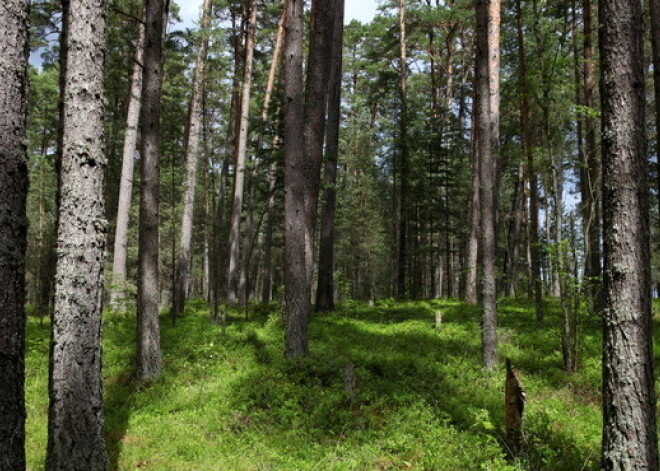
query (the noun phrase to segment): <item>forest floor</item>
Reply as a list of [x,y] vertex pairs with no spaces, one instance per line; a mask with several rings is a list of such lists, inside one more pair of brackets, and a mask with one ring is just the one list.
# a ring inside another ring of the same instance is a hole
[[[584,316],[581,322],[581,369],[571,377],[563,372],[560,348],[560,313],[557,303],[549,302],[546,327],[537,328],[530,303],[503,299],[498,306],[501,367],[486,375],[480,367],[479,309],[451,300],[398,303],[385,300],[370,306],[349,303],[333,313],[313,316],[310,333],[311,357],[296,363],[284,360],[278,307],[252,309],[248,320],[237,310],[230,318],[226,335],[209,321],[203,302],[192,302],[174,328],[165,315],[161,321],[164,375],[152,384],[137,384],[133,379],[135,316],[106,313],[104,323],[105,436],[113,470],[145,469],[162,471],[251,470],[593,470],[598,468],[600,433],[600,321]],[[42,470],[45,452],[48,399],[47,388],[48,326],[30,317],[27,342],[28,470]],[[526,422],[527,444],[521,459],[506,459],[503,397],[505,356],[518,368],[527,393]],[[350,361],[354,366],[357,390],[349,394],[344,387],[344,368]],[[443,326],[435,328],[435,311],[443,311]],[[656,327],[656,345],[660,335]]]

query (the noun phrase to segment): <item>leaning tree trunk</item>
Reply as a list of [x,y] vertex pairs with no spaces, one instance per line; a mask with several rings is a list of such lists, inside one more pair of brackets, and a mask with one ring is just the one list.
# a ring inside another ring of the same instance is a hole
[[336,200],[336,188],[337,166],[339,147],[339,135],[341,111],[342,57],[343,36],[344,0],[335,0],[335,13],[328,101],[328,117],[326,135],[326,147],[324,175],[324,197],[321,221],[319,252],[319,262],[316,307],[317,311],[332,311],[334,307],[334,231]]
[[58,238],[58,255],[50,366],[50,400],[46,467],[47,471],[78,469],[107,469],[107,459],[102,432],[103,412],[101,363],[101,316],[103,292],[103,271],[106,228],[103,187],[106,159],[103,149],[103,83],[105,36],[105,2],[101,0],[71,0],[65,19],[67,26],[67,70],[64,83],[64,115]]
[[193,218],[199,156],[199,147],[203,124],[203,96],[206,56],[207,56],[209,28],[211,12],[211,0],[204,0],[202,19],[202,32],[196,62],[187,131],[186,170],[184,205],[181,228],[179,252],[176,270],[176,280],[174,289],[172,318],[174,319],[183,312],[185,302],[188,296],[188,285],[191,262],[193,224]]
[[496,102],[492,96],[494,86],[492,82],[499,79],[499,71],[493,67],[492,58],[499,45],[499,0],[477,0],[475,4],[477,23],[476,35],[477,53],[476,73],[477,93],[477,120],[476,125],[478,149],[480,164],[479,168],[481,187],[480,195],[481,217],[481,227],[480,250],[481,254],[482,288],[482,361],[485,369],[492,369],[497,362],[495,248],[496,203],[495,199],[496,187],[496,155],[497,149],[493,137],[498,122]]
[[601,468],[605,470],[658,470],[658,458],[653,360],[648,190],[647,185],[645,127],[645,82],[643,52],[643,22],[641,1],[637,0],[606,0],[599,3],[600,31],[602,130],[604,245],[605,264],[604,277],[603,357],[603,437]]
[[3,111],[0,115],[0,285],[3,291],[0,301],[0,400],[0,470],[25,470],[25,411],[24,392],[25,370],[24,364],[25,342],[25,256],[27,240],[26,202],[28,187],[28,167],[26,147],[28,28],[29,0],[9,0],[0,5],[0,48],[4,60],[0,72],[0,101]]
[[121,307],[121,301],[126,295],[125,287],[127,276],[128,228],[133,186],[135,153],[138,139],[138,129],[142,98],[142,70],[144,42],[144,25],[140,23],[135,53],[131,82],[131,86],[124,140],[119,196],[113,257],[112,285],[110,296],[111,306],[116,309]]
[[146,18],[143,81],[143,103],[140,120],[141,126],[141,168],[142,172],[138,252],[138,324],[137,377],[144,380],[153,379],[159,376],[161,371],[160,333],[159,322],[159,213],[158,208],[159,192],[160,127],[162,71],[162,49],[164,14],[163,0],[146,0],[145,11]]

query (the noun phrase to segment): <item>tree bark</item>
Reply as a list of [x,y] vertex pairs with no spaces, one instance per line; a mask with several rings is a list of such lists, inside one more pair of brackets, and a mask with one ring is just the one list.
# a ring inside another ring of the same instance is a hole
[[133,186],[135,153],[137,147],[139,119],[141,110],[142,96],[143,56],[145,36],[144,25],[140,23],[139,27],[131,79],[131,86],[123,148],[122,167],[118,202],[116,227],[113,256],[112,284],[110,296],[111,306],[115,309],[121,309],[121,300],[126,297],[125,285],[127,280],[127,265],[128,231],[129,218]]
[[322,312],[334,310],[334,232],[336,201],[336,190],[337,168],[339,149],[339,137],[341,109],[342,61],[344,8],[344,0],[335,0],[335,12],[329,89],[328,104],[328,116],[326,134],[326,150],[324,170],[324,198],[321,219],[321,228],[319,250],[319,263],[316,302],[316,310]]
[[140,120],[141,132],[141,190],[138,259],[139,274],[138,285],[138,319],[137,378],[143,380],[157,379],[161,371],[161,361],[159,317],[159,178],[161,97],[162,75],[162,50],[164,14],[163,0],[146,0],[145,9],[146,18],[143,81],[143,103]]
[[72,0],[64,18],[67,23],[66,72],[64,87],[63,137],[58,237],[58,253],[50,369],[50,399],[46,467],[48,471],[78,469],[107,469],[107,457],[102,434],[103,418],[101,359],[101,316],[103,292],[103,271],[106,228],[103,191],[104,173],[107,162],[103,150],[103,76],[105,41],[105,2],[101,0]]
[[249,108],[252,82],[254,47],[254,39],[256,27],[256,15],[257,5],[256,0],[251,0],[245,51],[245,64],[242,85],[239,125],[239,130],[235,149],[233,194],[229,236],[229,254],[227,272],[227,301],[231,306],[238,302],[238,280],[240,257],[240,228],[244,191],[245,169],[247,150]]
[[476,77],[477,85],[477,116],[476,127],[480,161],[479,171],[480,175],[481,236],[480,241],[482,281],[482,294],[481,304],[482,312],[482,357],[483,365],[486,370],[492,369],[497,363],[496,302],[495,255],[496,241],[495,237],[496,215],[496,183],[497,145],[493,137],[499,121],[498,112],[498,101],[492,94],[497,89],[492,82],[499,80],[499,64],[492,58],[500,53],[494,51],[499,49],[499,0],[475,0],[477,23],[476,35],[477,53]]
[[193,218],[199,157],[199,147],[203,124],[203,100],[206,59],[209,40],[209,31],[211,12],[211,0],[204,0],[203,7],[200,42],[196,61],[187,132],[186,167],[186,179],[184,185],[185,191],[179,250],[176,272],[176,280],[173,299],[172,314],[173,320],[183,312],[186,299],[189,295],[188,290],[192,251]]
[[[600,219],[601,183],[602,170],[596,143],[596,119],[592,112],[587,112],[584,121],[585,136],[582,166],[584,170],[581,174],[583,223],[584,227],[585,269],[586,290],[591,311],[597,313],[602,309],[601,229]],[[596,110],[595,97],[596,80],[594,47],[592,41],[592,27],[591,0],[583,0],[584,46],[584,106],[591,110]]]
[[284,261],[285,303],[283,313],[285,328],[285,356],[290,359],[308,355],[308,324],[310,312],[310,287],[306,265],[306,234],[305,199],[304,146],[302,130],[304,125],[302,52],[303,34],[303,0],[286,0],[286,28],[284,69],[285,79],[284,168],[285,190],[285,236]]
[[28,76],[27,72],[28,54],[28,28],[29,0],[9,0],[0,5],[0,47],[3,57],[3,66],[0,70],[0,101],[3,110],[0,114],[0,284],[4,293],[0,297],[0,396],[0,470],[25,470],[25,424],[26,416],[24,396],[25,368],[25,259],[27,240],[26,200],[28,189],[28,159],[26,147],[26,123]]
[[399,97],[401,107],[399,117],[399,133],[398,140],[400,184],[399,193],[398,249],[397,258],[397,297],[402,298],[406,296],[407,281],[408,245],[408,221],[409,177],[410,170],[409,166],[407,93],[408,81],[406,22],[406,0],[399,0],[399,58],[400,68]]
[[604,275],[603,360],[603,439],[601,465],[602,470],[645,470],[658,469],[658,458],[653,360],[648,192],[646,170],[645,111],[645,82],[643,58],[643,22],[641,1],[636,0],[608,0],[599,2],[600,34],[602,131],[604,243],[605,266]]
[[516,1],[517,18],[519,69],[518,73],[521,104],[521,128],[523,153],[526,159],[529,184],[529,242],[531,277],[531,285],[535,308],[536,319],[538,324],[542,324],[544,320],[544,315],[542,303],[542,293],[540,259],[539,240],[538,235],[539,231],[538,222],[539,218],[538,201],[538,185],[532,145],[531,110],[529,99],[530,94],[528,88],[527,78],[526,55],[522,30],[523,16],[521,0]]
[[305,244],[306,268],[311,291],[311,285],[314,269],[314,247],[317,217],[320,182],[320,175],[323,159],[323,151],[325,139],[327,101],[334,22],[334,0],[312,0],[311,24],[304,96],[304,162],[305,194],[304,198],[306,226]]

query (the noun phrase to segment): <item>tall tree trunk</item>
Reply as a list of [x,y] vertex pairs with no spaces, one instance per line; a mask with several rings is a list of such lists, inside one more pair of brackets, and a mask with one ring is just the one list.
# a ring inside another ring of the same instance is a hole
[[653,358],[648,194],[646,169],[645,112],[645,81],[643,59],[643,22],[641,1],[635,0],[608,0],[599,2],[601,75],[604,235],[605,268],[604,273],[603,364],[603,440],[601,468],[605,470],[658,470],[658,456]]
[[515,297],[517,293],[518,279],[518,266],[522,227],[524,212],[525,186],[524,163],[520,162],[518,168],[517,176],[512,205],[512,217],[509,224],[508,239],[508,245],[505,272],[507,276],[507,286],[506,288],[507,296]]
[[176,278],[173,296],[172,316],[173,320],[184,311],[185,302],[188,297],[189,276],[191,264],[193,221],[200,139],[203,125],[203,101],[205,70],[206,60],[209,38],[209,31],[211,12],[211,0],[204,0],[201,26],[202,30],[196,64],[187,130],[186,169],[185,191],[178,260],[176,270]]
[[539,241],[538,235],[539,231],[538,222],[539,218],[538,201],[538,185],[535,165],[532,144],[531,109],[529,100],[530,96],[527,80],[526,55],[522,30],[523,16],[521,0],[516,0],[518,41],[519,71],[519,85],[521,100],[521,128],[523,152],[526,158],[529,183],[529,243],[531,275],[531,285],[535,307],[536,319],[539,324],[543,324],[544,316],[542,301],[542,292],[540,258]]
[[406,0],[399,0],[399,24],[399,61],[400,65],[399,94],[400,103],[398,144],[400,183],[398,204],[399,208],[398,235],[397,270],[397,297],[402,298],[406,297],[407,279],[408,247],[408,210],[409,188],[409,176],[410,170],[409,165],[407,93],[408,79],[406,20]]
[[480,195],[481,191],[480,176],[480,149],[478,132],[476,128],[477,114],[477,100],[479,91],[475,91],[475,99],[473,103],[472,124],[473,130],[472,134],[471,179],[471,186],[469,210],[469,223],[470,227],[467,245],[467,269],[465,285],[465,298],[467,303],[473,304],[477,304],[478,300],[478,276],[479,244],[481,229],[481,214]]
[[306,71],[306,81],[304,95],[304,160],[305,194],[304,200],[305,208],[306,229],[305,242],[306,268],[311,291],[311,284],[314,271],[314,247],[321,173],[326,124],[326,116],[333,33],[334,27],[334,0],[312,0],[310,43]]
[[133,186],[135,154],[137,146],[139,121],[142,97],[143,55],[145,37],[144,24],[139,25],[131,82],[131,86],[123,148],[122,165],[117,213],[115,238],[114,243],[112,281],[110,296],[111,306],[116,309],[121,308],[121,300],[126,297],[125,285],[127,280],[127,266],[128,228]]
[[304,125],[303,100],[303,71],[302,67],[303,49],[303,0],[286,0],[286,28],[284,69],[285,79],[284,168],[285,190],[285,231],[284,264],[285,302],[283,313],[285,328],[285,355],[288,359],[308,355],[308,324],[310,312],[310,285],[306,268],[305,239],[306,234],[304,172],[304,139],[301,131]]
[[496,96],[498,88],[492,83],[499,80],[499,0],[477,0],[475,4],[476,8],[477,26],[476,32],[477,54],[476,76],[477,84],[477,117],[476,128],[480,159],[480,176],[481,190],[480,194],[481,216],[481,236],[480,240],[482,280],[482,361],[485,369],[491,369],[497,364],[496,302],[495,255],[496,237],[496,183],[497,143],[494,138],[499,121],[499,100]]
[[[581,174],[583,223],[584,227],[585,267],[585,274],[587,293],[591,311],[598,313],[602,308],[601,229],[600,219],[601,183],[602,170],[596,143],[596,117],[591,113],[587,113],[584,119],[585,136],[582,166],[584,170]],[[584,106],[590,109],[595,109],[595,90],[597,82],[595,68],[595,57],[592,39],[592,27],[591,0],[583,0],[584,46]]]
[[326,135],[326,150],[324,170],[324,198],[321,219],[321,228],[319,250],[319,263],[316,302],[316,310],[321,312],[334,310],[334,232],[336,201],[336,190],[337,168],[339,149],[339,137],[341,109],[342,61],[344,8],[345,4],[344,0],[335,0],[335,13],[328,101],[328,115]]
[[229,243],[229,255],[227,271],[227,300],[230,305],[236,304],[238,297],[238,280],[240,257],[240,225],[243,202],[246,157],[247,153],[248,124],[250,97],[251,93],[254,49],[254,38],[256,27],[256,0],[251,0],[245,51],[244,76],[243,77],[237,143],[235,149],[233,196],[230,222]]
[[143,104],[140,117],[141,139],[141,189],[138,255],[138,319],[137,378],[144,380],[154,379],[160,375],[161,365],[159,316],[159,171],[160,149],[160,122],[161,106],[163,26],[165,14],[163,0],[146,0],[145,9],[145,40],[143,79]]
[[[264,228],[264,255],[262,285],[262,303],[266,304],[270,303],[272,291],[272,249],[274,220],[276,181],[277,183],[277,164],[275,161],[269,169],[268,182],[268,197],[265,215]],[[262,121],[265,125],[268,120],[269,110],[277,72],[282,56],[282,47],[285,35],[286,8],[284,8],[279,23],[267,85],[262,114]],[[261,148],[263,144],[263,136],[261,134],[258,147]],[[273,143],[278,142],[275,136]]]
[[72,0],[66,12],[67,32],[66,61],[68,65],[64,83],[64,117],[58,237],[58,254],[50,368],[50,397],[46,467],[47,471],[77,469],[107,469],[107,458],[102,434],[103,416],[101,361],[101,316],[103,292],[103,271],[106,229],[103,186],[107,161],[103,151],[103,82],[105,39],[105,2],[101,0]]
[[25,422],[26,416],[24,396],[25,368],[25,259],[27,240],[26,200],[28,189],[28,165],[26,143],[28,32],[29,0],[7,0],[0,8],[0,47],[3,57],[3,66],[0,70],[0,102],[3,110],[0,114],[0,209],[0,284],[4,293],[0,297],[0,406],[0,469],[15,470],[25,469]]

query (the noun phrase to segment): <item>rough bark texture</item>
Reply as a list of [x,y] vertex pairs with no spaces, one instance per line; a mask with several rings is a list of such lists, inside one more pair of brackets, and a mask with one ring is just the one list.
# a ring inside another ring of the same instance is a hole
[[0,470],[25,470],[25,420],[26,416],[24,399],[25,269],[25,257],[27,233],[26,200],[28,186],[28,173],[26,144],[27,76],[29,0],[7,0],[0,5],[0,84],[0,103],[3,111],[0,115],[0,284],[2,291],[0,298],[0,389]]
[[[660,0],[649,0],[650,14],[652,49],[653,77],[655,104],[655,124],[656,134],[660,136],[660,42]],[[657,177],[655,182],[656,186],[657,203],[660,211],[660,139],[656,139],[656,167]],[[656,280],[656,285],[660,286],[659,280]]]
[[303,135],[301,131],[304,125],[303,104],[303,80],[302,59],[303,21],[302,23],[303,0],[287,0],[285,51],[284,63],[285,89],[284,155],[285,215],[284,279],[285,289],[285,303],[283,311],[285,326],[285,354],[288,359],[308,355],[308,326],[310,311],[310,285],[306,268],[305,241],[306,232],[304,180],[305,182]]
[[229,232],[229,254],[227,272],[227,302],[232,305],[238,301],[237,289],[240,258],[240,226],[243,203],[247,148],[249,107],[251,94],[254,48],[254,39],[256,27],[256,0],[251,0],[245,51],[245,63],[242,87],[238,133],[235,150],[233,194]]
[[646,176],[645,129],[645,94],[642,39],[644,26],[641,3],[637,0],[606,0],[599,3],[600,29],[602,131],[603,154],[604,264],[603,371],[603,440],[601,468],[605,470],[658,470],[658,459],[653,361],[648,192]]
[[477,53],[476,60],[477,114],[476,128],[479,158],[481,223],[480,251],[481,271],[482,345],[482,361],[485,369],[492,369],[497,364],[496,305],[495,261],[495,241],[496,207],[495,203],[496,175],[496,150],[493,139],[494,119],[497,110],[490,108],[493,104],[491,82],[494,78],[491,63],[492,48],[496,45],[491,43],[491,30],[495,22],[499,27],[499,3],[495,0],[477,0],[475,4],[477,21],[476,36]]
[[115,239],[114,244],[112,282],[110,301],[113,308],[121,307],[120,301],[126,296],[125,289],[127,273],[128,228],[134,176],[134,163],[138,137],[138,129],[142,98],[142,68],[144,44],[144,25],[140,23],[136,47],[131,82],[131,86],[123,148],[122,167],[120,182]]
[[103,272],[106,226],[104,214],[103,184],[106,161],[103,149],[103,75],[105,40],[105,2],[101,0],[72,0],[65,19],[67,26],[67,69],[64,86],[63,143],[58,238],[58,253],[50,371],[50,398],[46,470],[102,470],[107,468],[107,456],[102,435],[103,413],[101,364],[101,317],[103,290]]
[[200,142],[203,124],[203,95],[205,71],[211,11],[211,0],[205,0],[203,4],[202,25],[202,32],[196,62],[189,116],[186,155],[186,172],[184,206],[182,218],[179,253],[176,271],[176,281],[173,299],[173,319],[183,312],[185,302],[188,296],[188,285],[191,261],[193,221]]
[[306,228],[305,243],[306,267],[310,294],[313,272],[314,246],[317,217],[320,181],[320,176],[325,138],[327,99],[334,23],[334,0],[313,0],[311,14],[312,22],[309,43],[309,51],[306,70],[306,81],[304,95],[304,163],[305,193],[304,197]]
[[498,111],[492,96],[493,86],[491,82],[499,79],[499,70],[495,71],[491,63],[492,49],[499,47],[498,40],[493,40],[491,29],[499,28],[499,0],[477,0],[475,4],[477,21],[476,38],[477,51],[476,74],[477,98],[476,130],[479,156],[481,223],[480,254],[482,278],[481,282],[482,332],[482,361],[485,369],[492,369],[497,361],[495,252],[496,198],[496,158],[497,146],[493,139],[493,132],[496,127]]
[[160,126],[162,70],[162,49],[164,10],[163,0],[146,0],[145,9],[146,18],[143,81],[143,104],[141,112],[141,189],[138,255],[138,322],[137,377],[144,380],[159,377],[161,369],[159,314],[159,213],[158,209],[159,193]]
[[328,117],[326,135],[326,150],[324,170],[324,198],[321,219],[318,279],[316,302],[316,311],[330,311],[334,309],[334,230],[336,199],[336,187],[337,167],[339,148],[339,135],[341,111],[342,57],[344,8],[344,0],[335,0],[335,13],[328,104]]

